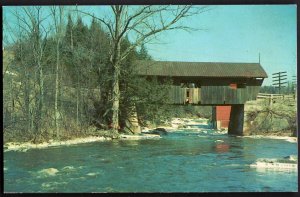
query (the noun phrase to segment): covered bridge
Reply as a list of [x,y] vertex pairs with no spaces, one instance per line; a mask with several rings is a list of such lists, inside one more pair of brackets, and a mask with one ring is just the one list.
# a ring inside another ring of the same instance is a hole
[[264,79],[267,78],[267,74],[259,63],[235,63],[213,62],[182,62],[160,61],[152,61],[140,60],[142,61],[135,61],[136,71],[138,75],[150,78],[155,76],[160,80],[169,78],[173,81],[173,85],[170,87],[169,98],[168,97],[170,104],[186,104],[186,103],[198,105],[224,106],[231,106],[229,129],[229,133],[242,134],[243,130],[243,122],[244,106],[245,101],[255,100]]

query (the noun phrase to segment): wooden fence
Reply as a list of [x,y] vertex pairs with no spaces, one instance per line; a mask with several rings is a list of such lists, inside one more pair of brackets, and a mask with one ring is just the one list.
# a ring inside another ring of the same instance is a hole
[[296,97],[293,93],[292,95],[276,94],[272,94],[258,93],[257,98],[258,99],[284,99],[282,100],[286,99],[290,100],[295,99],[293,100],[297,99],[294,97]]
[[275,100],[283,100],[289,102],[289,104],[297,103],[295,102],[296,98],[296,94],[285,95],[283,94],[272,94],[258,93],[257,98],[258,99],[264,99],[269,101],[270,105],[273,105],[271,104],[277,101]]

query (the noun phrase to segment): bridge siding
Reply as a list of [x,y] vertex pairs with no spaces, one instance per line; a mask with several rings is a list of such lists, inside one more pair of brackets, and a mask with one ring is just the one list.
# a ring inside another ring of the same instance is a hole
[[170,96],[170,103],[175,104],[183,104],[185,102],[186,96],[186,92],[187,88],[180,88],[180,86],[172,86],[171,85],[169,94]]
[[[189,88],[190,103],[197,104],[243,104],[247,101],[251,100],[255,100],[257,95],[259,91],[260,86],[247,86],[243,88],[232,89],[228,86],[203,86],[200,88]],[[170,89],[170,104],[181,104],[185,103],[186,99],[186,93],[188,88],[182,88],[179,86],[172,86]]]

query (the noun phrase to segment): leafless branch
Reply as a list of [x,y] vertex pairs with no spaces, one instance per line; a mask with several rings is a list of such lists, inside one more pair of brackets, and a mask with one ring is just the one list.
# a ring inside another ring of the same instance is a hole
[[[141,44],[145,39],[149,39],[151,37],[155,37],[157,34],[166,30],[171,30],[180,29],[184,30],[189,31],[193,30],[193,28],[187,26],[177,25],[179,26],[174,26],[178,21],[184,18],[186,18],[195,14],[201,13],[207,10],[205,8],[197,9],[191,12],[189,11],[193,8],[191,5],[187,5],[182,7],[178,6],[176,10],[173,10],[176,12],[173,12],[174,16],[173,17],[170,21],[166,22],[167,21],[163,19],[163,15],[162,12],[165,11],[170,11],[167,6],[160,9],[155,13],[157,13],[160,20],[160,26],[157,26],[154,21],[151,24],[145,20],[148,17],[142,18],[144,19],[138,22],[140,23],[136,23],[136,26],[143,24],[145,28],[149,30],[143,34],[139,33],[140,36],[137,39],[132,45],[128,47],[128,49],[123,52],[121,56],[120,61],[124,60],[130,52],[131,51],[137,46]],[[136,32],[140,32],[137,27],[130,28]]]
[[86,15],[90,16],[95,19],[98,20],[105,25],[108,29],[111,36],[114,36],[113,32],[112,23],[108,21],[107,21],[103,18],[99,18],[87,12],[86,12],[79,10],[77,11],[79,12]]

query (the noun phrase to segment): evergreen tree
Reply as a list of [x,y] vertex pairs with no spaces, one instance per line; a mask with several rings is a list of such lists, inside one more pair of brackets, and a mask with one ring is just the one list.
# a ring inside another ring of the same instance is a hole
[[83,46],[88,47],[88,43],[89,38],[87,37],[88,31],[88,27],[85,25],[84,24],[81,17],[80,16],[77,20],[77,22],[73,30],[74,30],[74,38],[77,38],[75,39],[74,40],[74,46]]
[[151,56],[148,54],[148,50],[146,48],[144,44],[142,44],[139,53],[138,51],[137,59],[142,60],[152,60]]
[[[135,62],[137,59],[142,60],[151,60],[151,58],[143,44],[139,52],[134,51],[129,54],[125,60],[121,65],[120,80],[120,91],[121,95],[120,102],[120,124],[121,128],[124,128],[126,120],[134,113],[136,108],[139,121],[143,126],[147,121],[152,123],[157,124],[171,117],[171,107],[167,104],[168,100],[168,88],[171,83],[171,80],[160,81],[155,78],[148,79],[143,77],[137,76],[135,73]],[[127,37],[126,37],[121,44],[121,51],[127,49],[131,44]]]
[[74,26],[71,15],[69,13],[68,18],[68,20],[66,28],[65,38],[64,42],[65,40],[65,44],[69,45],[72,49],[73,45],[73,30]]

